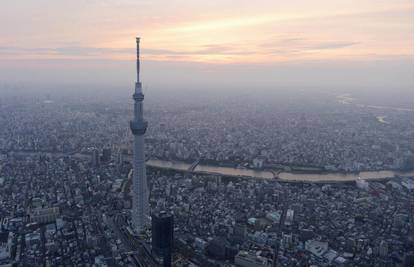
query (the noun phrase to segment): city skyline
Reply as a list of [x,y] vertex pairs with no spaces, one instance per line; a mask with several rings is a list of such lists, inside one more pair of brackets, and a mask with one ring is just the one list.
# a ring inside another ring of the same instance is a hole
[[293,266],[349,267],[353,266],[414,267],[414,74],[414,30],[414,3],[408,0],[258,0],[165,1],[157,0],[17,0],[3,2],[0,13],[0,158],[0,267],[77,266],[115,267],[260,267]]

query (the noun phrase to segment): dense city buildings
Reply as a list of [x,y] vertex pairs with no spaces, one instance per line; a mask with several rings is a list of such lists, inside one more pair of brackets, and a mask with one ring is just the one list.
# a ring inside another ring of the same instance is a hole
[[[134,192],[133,151],[134,137],[127,125],[132,113],[127,96],[93,99],[87,95],[75,96],[15,94],[2,96],[0,108],[0,219],[0,264],[19,266],[159,266],[166,262],[163,251],[157,250],[156,228],[172,239],[171,266],[411,266],[414,244],[414,203],[414,175],[410,172],[398,172],[414,153],[414,112],[408,110],[371,108],[361,102],[342,104],[335,95],[269,95],[264,100],[253,95],[223,96],[193,94],[187,98],[176,95],[167,97],[155,92],[148,96],[148,118],[150,127],[145,137],[146,159],[164,161],[162,167],[147,164],[148,196],[153,218],[149,226],[157,224],[157,218],[168,215],[173,223],[162,228],[154,226],[137,235],[133,222]],[[393,177],[375,180],[356,179],[345,182],[320,181],[315,183],[309,180],[290,182],[276,178],[279,172],[301,173],[300,178],[326,172],[333,177],[344,175],[347,169],[364,178],[357,170],[386,171],[394,170]],[[214,173],[219,166],[249,173],[250,177]],[[275,178],[254,177],[262,171],[275,172]],[[246,98],[251,98],[250,106],[241,105]],[[376,116],[386,116],[387,123],[380,122]],[[206,166],[213,168],[204,173],[199,166]],[[186,168],[168,168],[183,163]]]
[[[414,267],[414,0],[333,0],[273,0],[253,1],[219,0],[198,1],[168,0],[28,0],[0,2],[0,267]],[[137,31],[143,38],[130,36]]]

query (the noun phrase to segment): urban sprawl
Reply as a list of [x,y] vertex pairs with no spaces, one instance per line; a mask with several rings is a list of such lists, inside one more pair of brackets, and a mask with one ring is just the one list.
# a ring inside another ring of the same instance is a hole
[[[28,94],[3,96],[0,102],[0,266],[157,266],[165,260],[151,254],[151,230],[137,237],[131,226],[132,135],[128,125],[132,114],[131,99],[118,97],[97,99],[87,96],[65,96],[43,94],[35,97]],[[174,228],[171,262],[175,266],[414,266],[414,177],[407,175],[386,179],[337,183],[287,182],[276,179],[256,179],[252,177],[239,177],[147,166],[147,174],[151,212],[155,214],[165,212],[173,216]],[[273,96],[262,99],[252,94],[215,96],[211,93],[206,95],[146,97],[145,113],[149,126],[145,138],[146,158],[174,162],[198,163],[254,170],[279,169],[318,172],[352,172],[386,170],[411,171],[414,165],[414,111],[388,108],[371,108],[334,95],[320,96],[302,94]]]

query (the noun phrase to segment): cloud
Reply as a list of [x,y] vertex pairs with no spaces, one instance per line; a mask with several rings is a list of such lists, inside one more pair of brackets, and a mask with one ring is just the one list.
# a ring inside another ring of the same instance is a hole
[[359,42],[349,41],[323,41],[308,39],[300,37],[287,37],[274,37],[272,41],[267,41],[262,43],[258,45],[258,49],[263,54],[267,54],[276,56],[280,57],[289,56],[295,56],[304,55],[310,53],[317,53],[318,50],[332,50],[341,49],[353,46],[360,44]]
[[[20,47],[0,46],[0,55],[45,55],[68,56],[109,56],[115,54],[124,54],[135,55],[135,48],[112,48],[94,47],[72,46],[68,46],[52,48],[28,48]],[[245,51],[237,46],[227,45],[219,45],[212,44],[201,46],[200,49],[190,51],[166,49],[142,49],[142,53],[146,55],[165,56],[172,56],[177,55],[181,56],[190,55],[244,55],[253,53],[253,51]]]
[[353,46],[359,44],[358,42],[322,42],[320,43],[308,46],[309,49],[321,50],[330,49],[339,49],[348,47]]
[[[142,49],[141,53],[151,59],[191,61],[195,58],[208,57],[220,57],[228,59],[234,57],[265,56],[288,57],[304,55],[319,50],[331,50],[344,48],[356,45],[358,42],[343,41],[321,42],[309,40],[298,37],[296,38],[288,38],[276,39],[271,42],[266,42],[256,46],[244,47],[239,44],[215,44],[201,45],[198,49],[190,50],[158,49],[154,48]],[[42,56],[72,58],[115,58],[116,56],[131,57],[135,56],[135,48],[112,48],[98,47],[76,46],[66,46],[51,48],[40,47],[38,48],[32,48],[5,46],[0,46],[0,56],[10,56],[31,57]]]
[[143,49],[143,54],[158,55],[187,55],[245,55],[252,54],[253,51],[244,50],[236,45],[221,45],[211,44],[202,46],[198,49],[190,51],[179,50],[157,49]]
[[26,48],[20,47],[4,46],[0,46],[0,55],[6,55],[25,54],[31,53],[42,54],[46,54],[50,53],[50,49],[46,48]]
[[0,56],[3,55],[44,55],[67,56],[109,56],[113,54],[134,54],[135,50],[134,48],[112,48],[77,46],[68,46],[52,48],[39,47],[37,48],[32,48],[5,46],[0,46]]

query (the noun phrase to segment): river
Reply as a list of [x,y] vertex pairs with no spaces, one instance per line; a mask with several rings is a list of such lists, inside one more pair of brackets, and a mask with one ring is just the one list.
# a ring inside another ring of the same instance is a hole
[[[408,172],[401,172],[392,170],[374,171],[366,171],[358,173],[349,173],[327,172],[320,173],[310,172],[289,172],[277,170],[264,170],[242,169],[231,167],[216,166],[212,165],[198,164],[194,170],[194,173],[216,174],[221,175],[239,177],[249,177],[259,179],[277,179],[282,181],[301,182],[340,182],[355,181],[359,179],[372,180],[391,178],[398,176],[407,177],[414,177],[414,171]],[[181,171],[188,171],[191,165],[192,164],[178,161],[171,161],[154,159],[151,159],[146,162],[147,166],[158,168]],[[14,152],[15,155],[35,156],[39,154],[57,157],[69,156],[68,154],[62,153],[25,152]],[[70,155],[83,160],[89,160],[91,156],[84,154],[77,153]],[[126,157],[127,161],[130,157]]]
[[[366,171],[358,173],[347,173],[327,172],[321,173],[287,172],[279,172],[279,170],[261,170],[241,169],[230,167],[224,167],[199,164],[194,170],[195,173],[215,174],[239,177],[249,177],[261,179],[278,179],[282,181],[289,181],[325,182],[338,182],[355,181],[359,179],[373,180],[378,179],[393,178],[397,176],[410,177],[414,176],[414,171],[410,172],[401,172],[389,170],[379,171]],[[147,161],[147,165],[152,167],[182,171],[186,171],[190,168],[191,164],[180,162],[157,160],[152,159]]]

